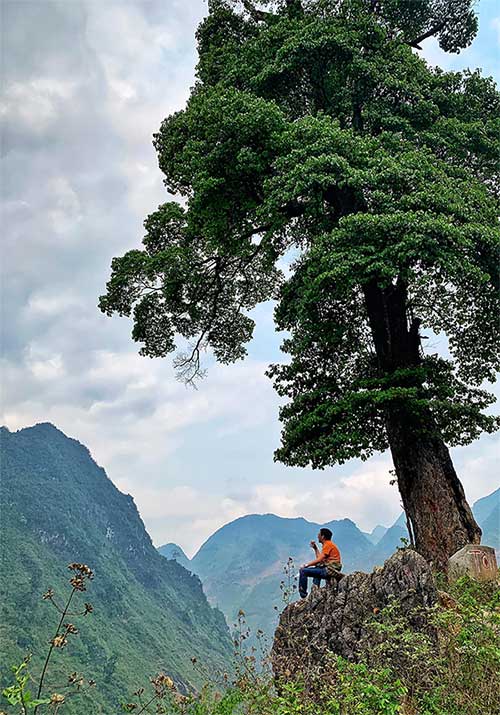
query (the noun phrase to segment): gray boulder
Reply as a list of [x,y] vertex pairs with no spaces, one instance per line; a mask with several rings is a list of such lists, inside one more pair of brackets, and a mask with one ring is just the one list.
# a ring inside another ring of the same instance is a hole
[[386,561],[383,567],[377,567],[371,574],[356,572],[343,578],[338,584],[313,590],[307,599],[290,604],[281,615],[279,624],[275,634],[271,657],[274,674],[279,679],[307,675],[313,671],[320,672],[327,653],[332,653],[356,662],[373,647],[375,635],[369,625],[381,610],[397,598],[399,615],[407,619],[409,627],[416,630],[430,630],[422,607],[430,607],[438,601],[438,593],[429,564],[415,551],[408,549],[398,551]]

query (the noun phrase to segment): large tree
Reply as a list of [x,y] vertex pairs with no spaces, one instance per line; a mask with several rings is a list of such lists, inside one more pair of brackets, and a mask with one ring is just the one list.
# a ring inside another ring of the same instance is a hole
[[[100,304],[103,312],[134,316],[133,339],[142,343],[141,354],[163,357],[175,349],[177,334],[192,342],[190,351],[177,357],[177,366],[186,379],[193,379],[200,370],[200,351],[208,347],[223,364],[243,357],[255,326],[248,312],[259,302],[277,299],[276,324],[289,335],[282,346],[289,360],[269,368],[279,394],[288,399],[281,411],[284,435],[275,457],[286,464],[321,468],[390,448],[412,538],[422,554],[439,566],[466,542],[479,542],[480,534],[451,461],[447,445],[465,444],[499,425],[486,409],[494,398],[481,387],[499,370],[499,216],[500,96],[491,80],[476,72],[452,73],[429,67],[415,50],[424,39],[433,35],[445,51],[457,52],[471,42],[478,26],[468,0],[282,0],[267,2],[209,0],[209,14],[199,27],[197,80],[185,109],[165,119],[154,139],[167,189],[180,200],[166,202],[146,219],[143,247],[113,260],[112,275]],[[446,357],[433,353],[423,339],[441,335]],[[291,269],[283,274],[283,256],[292,257]]]

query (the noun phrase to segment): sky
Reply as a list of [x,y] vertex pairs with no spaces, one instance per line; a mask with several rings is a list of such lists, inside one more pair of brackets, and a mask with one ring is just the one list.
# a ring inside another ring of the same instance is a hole
[[[2,389],[3,423],[13,430],[47,420],[84,444],[120,490],[132,494],[155,545],[176,541],[191,556],[207,537],[225,523],[244,514],[272,512],[285,517],[302,516],[316,522],[349,517],[365,530],[392,523],[400,513],[399,494],[390,483],[391,460],[387,454],[320,471],[288,468],[273,462],[273,451],[279,445],[278,399],[265,372],[268,364],[279,359],[280,336],[275,333],[270,303],[256,309],[257,328],[246,360],[227,367],[208,362],[208,375],[195,391],[176,381],[172,361],[143,358],[130,338],[130,320],[104,317],[97,308],[98,297],[104,290],[112,257],[140,245],[143,219],[167,198],[151,139],[164,117],[184,106],[194,79],[196,26],[208,9],[204,0],[66,0],[62,2],[2,0],[2,69],[3,79],[1,175],[2,183]],[[472,47],[458,55],[444,55],[430,39],[422,51],[431,63],[450,69],[478,66],[500,81],[500,1],[479,1],[480,33]],[[498,487],[499,436],[484,436],[472,445],[453,450],[453,459],[471,502]]]

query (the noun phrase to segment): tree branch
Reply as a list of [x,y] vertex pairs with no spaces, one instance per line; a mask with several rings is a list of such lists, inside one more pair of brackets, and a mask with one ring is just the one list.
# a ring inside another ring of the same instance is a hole
[[406,44],[417,49],[422,49],[419,44],[426,39],[434,35],[442,29],[446,24],[444,20],[434,25],[428,30]]
[[272,13],[267,12],[260,10],[254,6],[251,0],[240,0],[244,8],[251,17],[251,18],[257,22],[261,22],[265,21],[272,16]]

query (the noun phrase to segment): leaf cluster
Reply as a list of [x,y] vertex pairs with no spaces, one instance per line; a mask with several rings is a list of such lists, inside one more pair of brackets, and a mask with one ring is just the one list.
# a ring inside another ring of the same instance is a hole
[[[99,306],[108,314],[134,315],[133,336],[147,356],[164,356],[174,350],[180,335],[191,347],[176,360],[181,376],[189,381],[201,373],[201,351],[210,349],[221,363],[243,358],[255,325],[249,313],[260,302],[277,299],[276,325],[289,333],[283,347],[292,362],[270,368],[278,391],[292,401],[282,410],[283,444],[276,457],[292,464],[322,466],[386,448],[384,414],[402,405],[418,424],[421,416],[431,414],[433,428],[452,443],[464,443],[499,425],[485,410],[494,399],[483,390],[483,382],[493,380],[500,366],[499,284],[500,96],[493,82],[477,72],[449,73],[429,67],[413,50],[426,37],[435,36],[447,51],[457,51],[472,41],[477,25],[468,0],[424,0],[416,4],[393,0],[303,0],[263,3],[211,0],[209,15],[198,28],[198,79],[185,109],[165,119],[154,139],[166,187],[181,200],[163,205],[146,220],[143,247],[113,260],[111,280]],[[405,307],[404,321],[416,331],[415,340],[445,334],[451,355],[447,361],[422,348],[419,358],[381,365],[368,309],[370,289],[390,300],[397,291]],[[291,250],[296,259],[287,275],[282,268]]]

